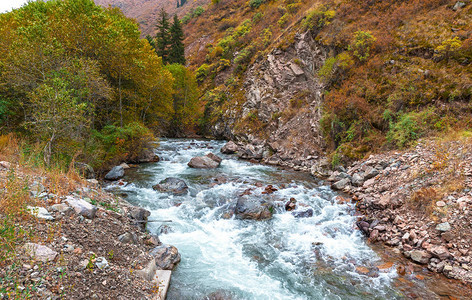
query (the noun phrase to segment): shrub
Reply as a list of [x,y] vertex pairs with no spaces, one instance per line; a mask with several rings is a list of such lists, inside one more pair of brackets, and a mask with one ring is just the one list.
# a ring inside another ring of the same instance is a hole
[[203,82],[206,77],[208,76],[209,70],[209,65],[207,64],[202,64],[196,71],[196,79],[199,83]]
[[330,10],[323,6],[323,7],[313,10],[309,10],[305,18],[302,23],[302,27],[306,29],[312,30],[315,29],[320,29],[329,24],[331,20],[335,17],[335,12],[334,10]]
[[285,27],[289,20],[290,20],[291,16],[291,14],[287,12],[287,13],[284,14],[278,21],[278,25],[281,27]]
[[452,55],[458,50],[462,47],[462,43],[460,39],[457,37],[453,37],[455,38],[448,39],[444,41],[440,45],[435,48],[435,56],[440,59],[444,58],[448,58]]
[[249,5],[252,8],[259,8],[262,3],[264,3],[265,0],[250,0]]
[[401,148],[410,146],[419,138],[427,134],[428,131],[435,129],[435,125],[438,121],[438,116],[435,114],[434,109],[428,109],[421,112],[413,112],[405,113],[399,116],[396,122],[390,122],[390,129],[387,135],[387,141]]
[[334,84],[342,80],[343,73],[353,66],[354,62],[350,54],[346,52],[343,52],[335,57],[328,58],[318,72],[318,76],[322,79],[325,84],[329,85]]
[[354,33],[354,38],[353,40],[349,46],[349,51],[351,51],[355,57],[359,59],[360,62],[367,60],[370,54],[370,51],[372,46],[376,40],[376,38],[369,32],[362,31],[358,31]]

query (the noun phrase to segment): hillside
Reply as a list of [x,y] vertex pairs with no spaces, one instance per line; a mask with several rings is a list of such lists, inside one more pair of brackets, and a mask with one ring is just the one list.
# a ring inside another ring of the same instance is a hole
[[126,16],[134,19],[139,23],[142,34],[142,36],[149,34],[154,36],[155,30],[156,20],[159,12],[162,8],[172,15],[176,14],[181,17],[195,9],[199,6],[204,5],[210,2],[209,0],[194,0],[188,1],[183,5],[177,8],[177,0],[93,0],[97,4],[106,7],[111,6],[120,8]]
[[212,5],[199,17],[191,20],[186,27],[188,61],[197,73],[204,91],[203,99],[207,104],[202,125],[210,135],[234,139],[254,146],[248,156],[276,164],[308,166],[312,163],[301,161],[321,154],[328,153],[333,164],[361,158],[370,153],[384,149],[410,147],[418,138],[469,128],[470,120],[469,104],[472,92],[471,67],[472,51],[472,6],[469,1],[398,1],[392,2],[307,0],[265,1],[261,0],[241,1],[222,0],[218,4]]

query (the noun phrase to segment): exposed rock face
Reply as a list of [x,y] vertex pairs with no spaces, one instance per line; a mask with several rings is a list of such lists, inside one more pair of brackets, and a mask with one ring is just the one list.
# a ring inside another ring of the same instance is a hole
[[[253,148],[238,149],[238,154],[241,158],[261,160],[268,163],[289,166],[297,165],[308,170],[321,152],[324,146],[323,140],[319,125],[321,114],[320,110],[324,86],[318,79],[317,73],[323,64],[327,55],[326,50],[318,45],[309,33],[295,35],[295,43],[284,51],[278,49],[274,50],[265,57],[258,60],[249,68],[245,75],[244,87],[245,93],[245,101],[232,109],[227,110],[210,128],[210,132],[213,136],[236,140],[244,144],[250,144]],[[264,127],[251,129],[243,123],[249,119],[255,119]]]
[[150,253],[154,258],[155,263],[158,269],[167,270],[171,270],[180,262],[181,258],[180,254],[178,252],[177,248],[173,246],[163,244],[153,249]]
[[232,141],[230,141],[224,145],[221,149],[220,151],[224,154],[233,154],[237,152],[238,150],[238,146]]
[[159,190],[157,191],[172,193],[178,195],[182,194],[186,194],[188,191],[188,187],[186,183],[182,180],[178,178],[173,177],[169,177],[154,186],[153,187],[154,190]]
[[208,154],[204,156],[201,156],[192,158],[188,164],[189,167],[196,168],[201,168],[206,169],[217,168],[220,164],[222,160],[221,158],[211,153]]
[[236,204],[234,213],[236,217],[240,219],[263,220],[272,218],[272,213],[274,208],[272,203],[262,200],[247,199],[243,197],[238,199]]
[[105,175],[105,179],[108,180],[112,181],[120,179],[124,176],[124,168],[121,166],[115,166]]

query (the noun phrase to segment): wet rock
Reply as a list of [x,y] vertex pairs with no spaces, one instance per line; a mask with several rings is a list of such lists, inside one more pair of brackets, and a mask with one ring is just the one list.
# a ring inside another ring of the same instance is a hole
[[443,222],[445,223],[441,223],[436,226],[436,230],[438,230],[444,232],[451,230],[451,227],[449,223],[447,222]]
[[202,168],[206,169],[215,168],[219,167],[220,163],[221,163],[222,159],[215,155],[211,153],[210,153],[205,156],[201,156],[192,158],[188,164],[189,167],[196,168]]
[[213,292],[205,297],[203,300],[230,300],[234,299],[230,292],[221,290],[220,290]]
[[171,270],[181,261],[181,257],[176,247],[169,245],[163,244],[153,249],[149,254],[154,257],[155,263],[158,269],[167,270]]
[[350,183],[350,179],[349,178],[345,178],[338,181],[332,185],[332,188],[336,190],[342,190],[347,187]]
[[135,233],[127,232],[118,237],[118,239],[121,243],[128,244],[138,244],[138,239]]
[[53,261],[59,253],[55,251],[46,246],[38,244],[32,243],[27,243],[23,246],[27,254],[31,257],[37,260],[44,262]]
[[70,196],[68,196],[65,201],[65,202],[73,208],[76,213],[82,216],[90,219],[94,218],[97,211],[97,207],[86,201],[82,199],[78,199]]
[[412,250],[410,253],[410,258],[414,261],[421,264],[427,264],[430,258],[431,258],[431,254],[426,251],[422,250]]
[[224,145],[221,149],[221,153],[226,154],[233,154],[237,152],[238,150],[238,146],[232,141],[230,141]]
[[124,176],[124,168],[121,166],[115,166],[105,175],[105,179],[108,180],[112,181],[120,179]]
[[150,216],[150,212],[147,210],[143,208],[137,207],[133,207],[129,209],[128,214],[128,218],[132,219],[134,222],[135,220],[134,225],[135,225],[143,231],[145,230],[147,222],[148,217]]
[[273,204],[262,200],[258,200],[254,199],[249,200],[241,197],[237,201],[234,213],[238,219],[243,219],[260,220],[271,219],[272,215],[274,209]]
[[157,191],[172,193],[177,195],[186,194],[188,191],[188,187],[186,183],[181,179],[173,177],[169,177],[154,186],[153,187],[154,190],[159,190]]
[[27,206],[27,208],[30,214],[40,219],[52,221],[54,220],[54,217],[50,214],[48,210],[43,207],[37,207]]
[[296,211],[292,212],[292,215],[296,218],[305,218],[312,217],[314,213],[313,211],[314,210],[310,208],[302,211]]
[[275,192],[276,191],[277,191],[279,190],[271,185],[268,185],[262,193],[263,194],[271,194]]
[[370,234],[369,227],[370,229],[370,224],[368,222],[364,221],[359,221],[357,222],[356,223],[357,227],[366,235],[369,236]]
[[287,202],[286,202],[285,206],[285,210],[287,211],[291,211],[296,209],[296,202],[297,202],[295,198],[289,198],[291,199]]
[[94,179],[95,177],[95,173],[93,168],[89,165],[85,163],[79,162],[75,162],[74,164],[74,168],[77,170],[78,174],[86,179]]

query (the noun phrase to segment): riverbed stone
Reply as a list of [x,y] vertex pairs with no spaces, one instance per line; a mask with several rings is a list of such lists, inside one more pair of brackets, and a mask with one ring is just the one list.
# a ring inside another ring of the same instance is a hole
[[447,248],[443,246],[434,246],[430,248],[430,253],[441,260],[444,260],[450,257],[450,254]]
[[138,243],[138,239],[135,233],[127,232],[118,237],[118,239],[121,243],[128,244],[136,244]]
[[177,248],[171,245],[162,244],[162,245],[155,247],[149,254],[154,257],[154,259],[157,269],[166,270],[172,270],[181,260],[181,256],[178,251]]
[[128,209],[128,218],[135,222],[134,223],[141,231],[145,231],[147,220],[151,213],[147,210],[143,208],[139,207],[132,207]]
[[427,264],[432,255],[426,251],[422,250],[412,250],[410,253],[410,258],[414,261],[421,264]]
[[172,177],[170,177],[163,180],[157,184],[153,186],[153,189],[156,190],[163,192],[172,193],[176,195],[186,194],[188,191],[188,187],[184,180],[178,178]]
[[267,201],[256,199],[249,199],[242,197],[238,199],[235,208],[235,214],[238,219],[262,220],[271,219],[274,208],[273,204]]
[[27,243],[23,246],[27,254],[33,258],[39,261],[45,262],[52,261],[55,259],[58,254],[59,253],[46,246],[34,243]]
[[292,215],[296,218],[307,218],[312,217],[314,213],[312,208],[307,208],[309,209],[298,211],[296,211],[292,212]]
[[115,166],[105,175],[105,179],[108,180],[112,181],[120,179],[124,176],[124,168],[121,166]]
[[196,168],[207,169],[216,168],[220,165],[221,161],[221,158],[211,153],[208,154],[204,156],[193,157],[188,164],[188,166],[192,168]]
[[232,141],[230,141],[224,145],[221,149],[221,153],[226,154],[233,154],[237,152],[238,150],[238,146]]

